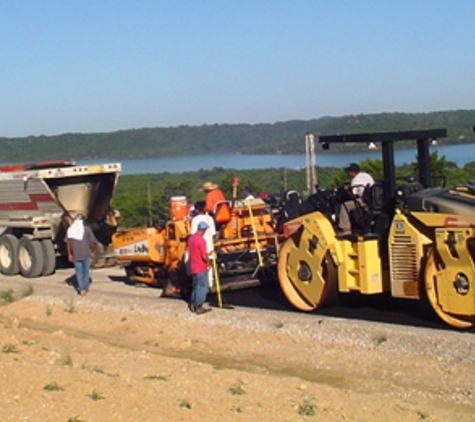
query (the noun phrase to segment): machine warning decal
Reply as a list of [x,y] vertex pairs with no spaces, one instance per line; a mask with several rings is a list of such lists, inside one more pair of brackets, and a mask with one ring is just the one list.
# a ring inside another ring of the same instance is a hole
[[395,223],[395,232],[398,233],[404,233],[405,231],[405,222],[401,220],[396,220]]

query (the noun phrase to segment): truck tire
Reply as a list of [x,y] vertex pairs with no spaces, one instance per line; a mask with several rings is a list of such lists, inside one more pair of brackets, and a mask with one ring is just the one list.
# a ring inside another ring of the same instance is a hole
[[20,272],[25,278],[34,278],[40,276],[42,272],[44,264],[44,260],[43,251],[40,242],[36,240],[32,240],[23,236],[18,243],[18,260]]
[[18,254],[18,245],[19,243],[18,238],[13,235],[9,234],[5,234],[0,237],[0,272],[5,275],[16,275],[19,273]]
[[47,276],[51,275],[55,272],[56,264],[56,256],[55,249],[53,243],[51,239],[44,239],[40,241],[42,249],[43,255],[43,266],[41,274],[43,276]]

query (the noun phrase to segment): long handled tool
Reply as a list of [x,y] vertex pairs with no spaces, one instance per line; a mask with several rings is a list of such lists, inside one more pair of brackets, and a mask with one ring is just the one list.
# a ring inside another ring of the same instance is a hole
[[213,268],[214,279],[216,284],[216,290],[218,301],[218,306],[219,308],[223,308],[222,298],[221,294],[219,277],[217,269],[216,256],[215,258],[215,254],[211,259]]
[[251,204],[249,199],[246,199],[245,202],[248,207],[249,214],[251,221],[251,226],[254,238],[256,251],[257,252],[258,260],[258,267],[256,267],[255,272],[254,270],[253,277],[254,277],[258,270],[258,269],[263,267],[264,266],[263,262],[262,255],[258,239],[257,231],[255,225]]
[[[213,235],[210,228],[209,228],[206,233],[209,236],[208,239],[212,248],[212,252],[210,258],[212,265],[214,280],[216,284],[216,290],[218,301],[218,305],[221,309],[223,306],[221,293],[219,276],[217,266],[216,254],[215,249]],[[206,212],[206,219],[209,227],[214,226],[214,221],[212,221],[212,217]]]

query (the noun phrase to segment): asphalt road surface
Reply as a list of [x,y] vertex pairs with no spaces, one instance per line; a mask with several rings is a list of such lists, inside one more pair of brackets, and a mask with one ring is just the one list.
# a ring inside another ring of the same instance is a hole
[[[424,328],[449,329],[426,309],[420,301],[414,301],[395,299],[385,296],[371,296],[347,297],[344,301],[344,305],[314,311],[315,318],[322,316],[358,320],[381,322],[398,325],[406,325]],[[93,281],[88,298],[92,299],[97,296],[106,301],[122,300],[127,301],[128,296],[131,300],[141,299],[147,301],[179,300],[161,297],[161,289],[139,284],[128,284],[123,269],[117,266],[92,270]],[[77,295],[72,284],[74,280],[74,270],[70,268],[60,268],[52,275],[48,277],[29,279],[18,276],[8,277],[0,275],[0,291],[10,290],[19,291],[32,286],[36,294],[53,297],[74,299]],[[235,307],[246,307],[265,310],[270,310],[295,313],[296,312],[287,301],[281,291],[276,280],[274,285],[250,288],[237,291],[227,291],[222,293],[222,303],[231,310]],[[210,303],[217,302],[215,296],[209,295]]]

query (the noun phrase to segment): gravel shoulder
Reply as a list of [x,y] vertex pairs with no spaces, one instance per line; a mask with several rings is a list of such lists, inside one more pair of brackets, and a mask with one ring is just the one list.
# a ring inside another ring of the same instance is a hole
[[219,309],[202,316],[192,315],[182,301],[160,298],[160,290],[123,284],[123,272],[118,268],[94,270],[94,282],[88,295],[80,298],[65,281],[74,274],[71,269],[60,270],[51,277],[32,280],[16,277],[0,278],[0,292],[11,291],[15,301],[0,306],[1,353],[0,400],[5,420],[90,421],[119,420],[161,421],[230,420],[293,421],[312,419],[323,421],[402,421],[475,421],[475,333],[394,325],[306,314],[246,308]]

